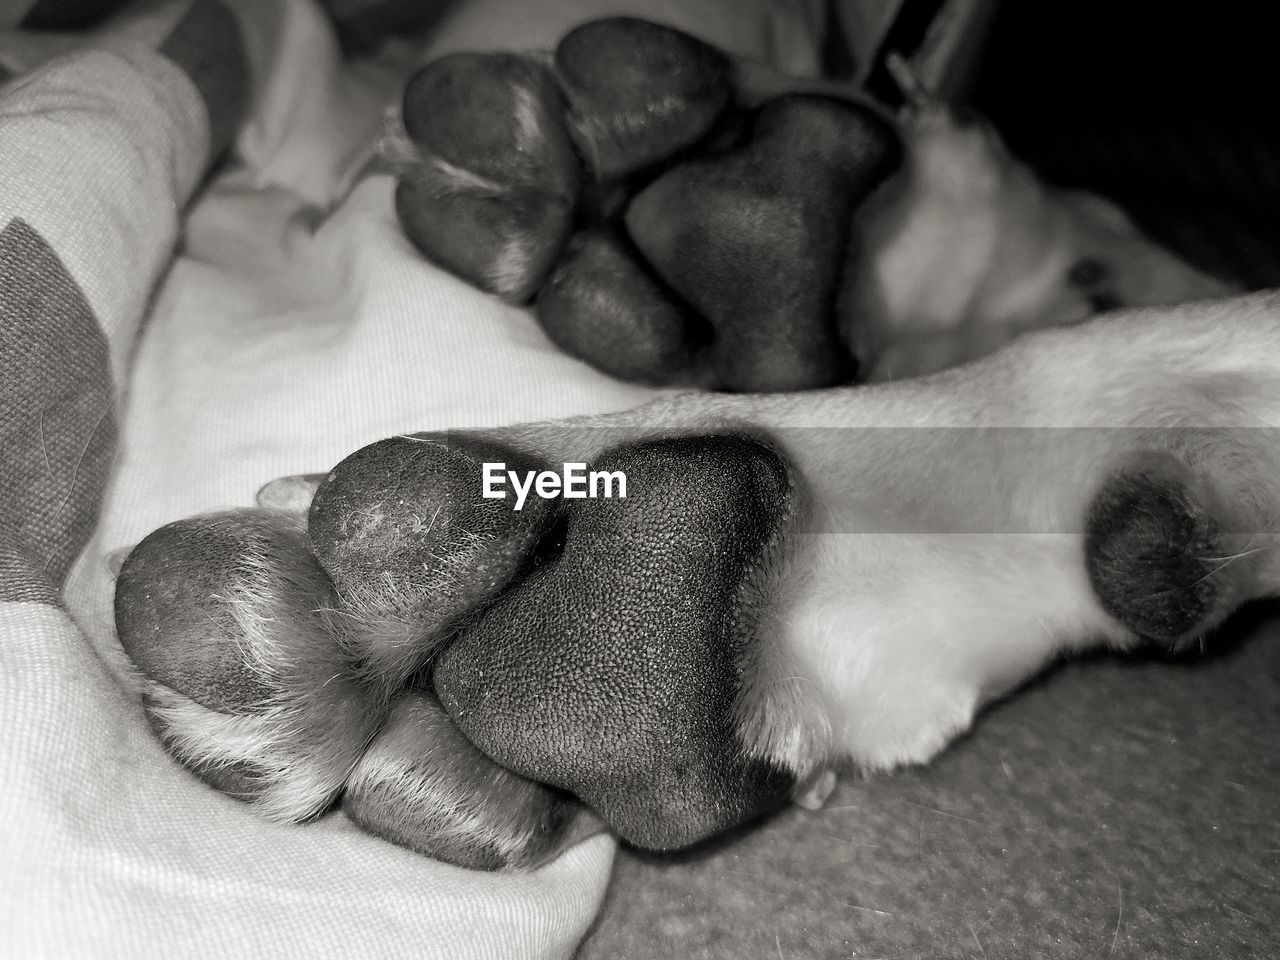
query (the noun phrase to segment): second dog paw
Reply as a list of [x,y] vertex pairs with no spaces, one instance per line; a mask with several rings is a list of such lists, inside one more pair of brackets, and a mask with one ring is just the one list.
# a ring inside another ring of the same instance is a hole
[[506,53],[456,54],[426,65],[409,83],[403,101],[404,142],[397,145],[397,212],[405,232],[426,256],[469,282],[517,304],[531,301],[548,334],[562,348],[613,375],[648,382],[697,382],[734,390],[788,390],[830,385],[850,380],[857,364],[838,332],[837,306],[851,251],[853,210],[900,164],[900,143],[891,125],[872,109],[849,100],[793,93],[750,108],[740,102],[731,63],[723,53],[677,30],[622,16],[586,23],[565,36],[550,59]]

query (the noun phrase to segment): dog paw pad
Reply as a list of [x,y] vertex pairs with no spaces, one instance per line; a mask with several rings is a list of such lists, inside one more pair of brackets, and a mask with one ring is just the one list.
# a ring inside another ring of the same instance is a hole
[[1141,637],[1172,644],[1203,631],[1239,600],[1233,585],[1234,570],[1223,555],[1228,538],[1189,469],[1161,457],[1147,466],[1115,473],[1104,484],[1092,502],[1087,518],[1085,553],[1090,581],[1105,610]]
[[445,707],[469,739],[506,768],[575,793],[628,841],[654,850],[684,846],[743,821],[782,800],[793,783],[791,774],[749,756],[737,738],[735,714],[742,664],[755,627],[754,609],[794,501],[788,468],[771,449],[751,438],[728,435],[655,440],[622,447],[600,458],[595,469],[626,474],[628,498],[579,501],[568,514],[563,549],[503,596],[441,654],[434,669],[434,685]]
[[694,381],[735,390],[785,390],[826,386],[851,380],[857,367],[835,319],[854,251],[851,229],[854,209],[901,164],[901,146],[893,127],[865,105],[824,96],[788,94],[749,109],[738,102],[733,65],[723,53],[677,30],[634,18],[618,17],[589,22],[566,34],[549,60],[509,54],[455,54],[428,65],[409,82],[403,106],[406,133],[422,160],[402,165],[396,208],[405,231],[428,257],[473,284],[519,304],[536,297],[536,313],[551,339],[568,352],[619,378],[659,383]]
[[516,512],[507,500],[483,498],[483,463],[499,461],[516,470],[540,469],[541,465],[519,452],[478,437],[456,434],[445,436],[400,436],[367,445],[340,462],[316,489],[308,517],[309,542],[322,567],[332,579],[347,617],[356,657],[363,671],[394,690],[425,662],[459,620],[496,595],[524,565],[532,549],[557,518],[557,502],[533,496]]
[[649,166],[697,142],[710,131],[732,100],[729,60],[718,50],[684,33],[637,18],[617,17],[592,21],[575,28],[560,41],[554,56],[559,81],[569,104],[582,153],[600,178],[618,178]]
[[667,382],[691,367],[700,338],[697,334],[698,322],[656,282],[650,278],[617,239],[600,230],[576,234],[567,253],[538,295],[537,308],[543,327],[552,341],[573,356],[589,357],[596,367],[623,380]]
[[458,53],[433,62],[412,77],[403,96],[403,120],[406,134],[420,156],[398,180],[395,208],[407,236],[431,259],[476,286],[516,303],[526,302],[545,279],[571,233],[580,185],[579,167],[564,123],[561,97],[549,69],[533,59],[514,55]]
[[756,117],[751,140],[740,149],[689,161],[672,168],[634,198],[625,219],[634,242],[661,277],[715,327],[711,364],[722,386],[740,390],[787,390],[834,385],[853,376],[853,361],[832,322],[849,251],[850,226],[855,208],[897,163],[896,140],[888,125],[864,109],[846,102],[814,96],[785,96],[765,104]]
[[305,819],[330,805],[377,725],[380,713],[372,691],[351,677],[343,624],[330,581],[309,553],[302,519],[277,512],[246,510],[181,520],[154,531],[128,555],[117,580],[115,604],[117,631],[124,650],[145,676],[144,699],[150,721],[173,754],[210,784],[256,804],[278,819]]

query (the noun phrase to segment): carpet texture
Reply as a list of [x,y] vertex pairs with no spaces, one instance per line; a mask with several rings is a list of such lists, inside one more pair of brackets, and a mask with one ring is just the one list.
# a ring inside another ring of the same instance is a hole
[[867,781],[848,777],[820,813],[793,809],[718,846],[674,860],[621,853],[602,917],[579,953],[580,960],[647,960],[651,958],[896,958],[1010,958],[1272,958],[1280,949],[1280,618],[1230,629],[1207,655],[1171,659],[1099,658],[1066,665],[986,714],[971,734],[930,767]]

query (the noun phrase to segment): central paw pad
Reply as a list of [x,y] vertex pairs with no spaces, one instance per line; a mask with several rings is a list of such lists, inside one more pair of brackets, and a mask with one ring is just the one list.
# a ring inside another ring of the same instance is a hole
[[436,690],[461,729],[486,753],[517,772],[569,789],[598,811],[623,837],[647,848],[677,848],[737,823],[781,798],[792,779],[763,761],[746,756],[736,733],[735,714],[744,665],[753,644],[756,612],[792,497],[786,467],[768,448],[742,437],[708,437],[655,441],[621,449],[599,463],[598,469],[625,473],[631,493],[628,499],[586,501],[570,515],[562,552],[503,598],[443,653],[435,669]]
[[565,36],[550,59],[510,54],[456,54],[428,64],[409,82],[402,106],[407,139],[395,203],[405,233],[426,256],[469,282],[515,303],[533,302],[546,332],[561,348],[615,376],[649,382],[695,381],[734,390],[785,390],[825,386],[850,380],[857,366],[837,330],[836,310],[850,257],[850,225],[855,208],[900,164],[900,144],[890,124],[864,105],[831,97],[790,94],[750,108],[741,104],[731,63],[719,50],[673,29],[621,16],[587,23]]

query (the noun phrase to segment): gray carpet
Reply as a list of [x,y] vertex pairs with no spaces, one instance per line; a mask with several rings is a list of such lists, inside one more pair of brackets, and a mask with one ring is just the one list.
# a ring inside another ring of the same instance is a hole
[[1017,958],[1275,958],[1280,952],[1280,619],[1231,630],[1211,656],[1180,661],[1102,658],[1066,665],[986,714],[973,734],[931,766],[870,782],[845,782],[820,813],[791,810],[710,850],[674,860],[623,853],[602,916],[580,953],[581,960],[647,960],[651,958]]

